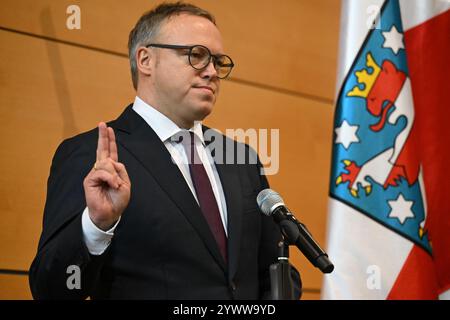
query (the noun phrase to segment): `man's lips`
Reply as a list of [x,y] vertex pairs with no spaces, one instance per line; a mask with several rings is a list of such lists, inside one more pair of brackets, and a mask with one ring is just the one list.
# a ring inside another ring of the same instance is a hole
[[214,95],[215,91],[212,87],[206,86],[194,86],[194,88],[203,89],[204,89],[211,91]]

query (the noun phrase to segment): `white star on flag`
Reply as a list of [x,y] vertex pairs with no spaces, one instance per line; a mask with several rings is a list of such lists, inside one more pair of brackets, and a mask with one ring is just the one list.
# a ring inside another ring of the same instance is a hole
[[385,39],[383,46],[385,48],[391,48],[396,55],[400,49],[404,49],[405,48],[403,42],[403,33],[399,33],[395,26],[394,24],[389,32],[382,32],[383,35]]
[[359,127],[359,126],[350,126],[346,120],[344,120],[341,125],[341,126],[335,129],[336,135],[336,139],[335,143],[341,143],[344,147],[347,150],[351,143],[355,143],[360,141],[356,133]]
[[396,200],[392,200],[388,201],[388,203],[392,210],[391,211],[389,215],[390,218],[395,218],[399,219],[400,223],[403,224],[407,218],[415,218],[414,214],[411,209],[414,203],[414,201],[409,201],[405,199],[401,193],[400,193]]

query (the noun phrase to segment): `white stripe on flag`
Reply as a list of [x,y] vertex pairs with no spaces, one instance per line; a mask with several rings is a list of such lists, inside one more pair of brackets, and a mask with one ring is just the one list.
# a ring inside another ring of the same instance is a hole
[[450,1],[448,0],[400,0],[400,12],[401,10],[403,28],[405,32],[409,29],[414,27],[426,21],[439,14],[444,12],[450,8]]
[[439,297],[440,300],[450,300],[450,289],[440,294]]
[[412,242],[398,235],[365,215],[338,201],[330,198],[328,228],[329,232],[327,241],[328,245],[328,253],[335,266],[333,273],[324,276],[323,292],[322,299],[386,299],[401,269],[413,246]]

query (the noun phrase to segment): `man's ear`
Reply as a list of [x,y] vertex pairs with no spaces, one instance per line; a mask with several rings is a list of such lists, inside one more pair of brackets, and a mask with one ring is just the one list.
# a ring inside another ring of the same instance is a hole
[[136,52],[136,56],[137,68],[138,69],[140,73],[142,73],[147,76],[150,76],[152,72],[153,64],[153,60],[154,58],[151,51],[144,47],[139,47]]

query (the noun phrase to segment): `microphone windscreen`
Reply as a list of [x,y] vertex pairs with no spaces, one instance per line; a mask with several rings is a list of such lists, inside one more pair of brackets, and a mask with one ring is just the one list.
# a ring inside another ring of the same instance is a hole
[[280,205],[285,206],[284,202],[280,195],[278,193],[273,190],[268,188],[261,191],[258,195],[256,200],[259,207],[262,212],[267,216],[271,216],[273,212],[277,207],[282,206]]

